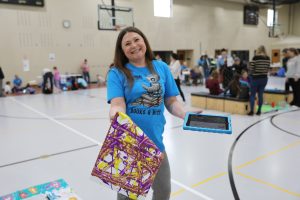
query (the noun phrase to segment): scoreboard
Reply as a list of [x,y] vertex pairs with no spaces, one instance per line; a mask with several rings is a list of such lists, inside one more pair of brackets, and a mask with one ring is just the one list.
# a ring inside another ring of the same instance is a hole
[[44,5],[44,0],[0,0],[0,3],[10,4],[21,5],[34,6],[43,7]]

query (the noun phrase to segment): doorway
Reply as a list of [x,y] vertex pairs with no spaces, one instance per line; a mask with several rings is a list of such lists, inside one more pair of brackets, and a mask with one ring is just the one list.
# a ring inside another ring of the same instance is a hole
[[182,64],[184,63],[182,62],[186,62],[187,67],[192,68],[194,64],[193,63],[193,58],[194,50],[188,49],[179,49],[181,50],[177,50],[177,54],[179,59]]

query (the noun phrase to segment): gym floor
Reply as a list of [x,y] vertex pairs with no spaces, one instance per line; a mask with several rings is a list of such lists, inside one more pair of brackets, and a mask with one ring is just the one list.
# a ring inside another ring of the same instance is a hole
[[[167,122],[164,135],[164,141],[171,166],[172,180],[171,200],[194,200],[201,199],[228,200],[235,199],[231,188],[236,188],[239,198],[243,200],[265,200],[300,199],[300,138],[300,111],[295,106],[285,110],[251,117],[238,115],[232,115],[233,135],[227,135],[186,131],[182,130],[182,120],[175,118],[166,112]],[[82,90],[46,95],[42,94],[0,98],[0,190],[0,196],[36,185],[63,178],[83,200],[103,199],[107,200],[116,199],[116,193],[99,185],[91,178],[90,174],[109,126],[108,112],[110,107],[106,102],[106,87],[96,89]],[[204,86],[181,86],[187,98],[186,108],[192,110],[197,108],[190,107],[190,93],[205,90]],[[284,79],[270,78],[267,88],[283,88]],[[219,113],[215,111],[205,110],[204,113]],[[147,199],[151,199],[151,193]]]

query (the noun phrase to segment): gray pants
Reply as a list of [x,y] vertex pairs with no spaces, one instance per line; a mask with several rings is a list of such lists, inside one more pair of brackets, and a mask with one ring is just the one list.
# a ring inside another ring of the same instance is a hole
[[[168,158],[166,153],[163,154],[165,155],[164,159],[154,180],[154,182],[152,186],[153,191],[153,195],[152,200],[168,200],[170,199],[171,187],[171,179],[170,168]],[[121,194],[118,194],[117,199],[118,200],[129,200],[131,199]]]

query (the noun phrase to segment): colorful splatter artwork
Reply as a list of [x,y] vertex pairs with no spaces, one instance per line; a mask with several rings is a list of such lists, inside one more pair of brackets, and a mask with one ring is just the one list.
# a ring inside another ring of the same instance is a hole
[[54,181],[35,186],[9,194],[4,196],[0,196],[0,200],[14,200],[31,199],[33,199],[31,198],[43,200],[41,199],[50,200],[66,199],[73,200],[80,200],[80,199],[63,179],[59,179],[59,180]]
[[163,158],[163,154],[138,126],[137,127],[126,114],[120,112],[117,113],[112,122],[105,140],[92,171],[92,175],[98,177],[104,185],[132,199],[144,199],[146,196],[153,182]]

